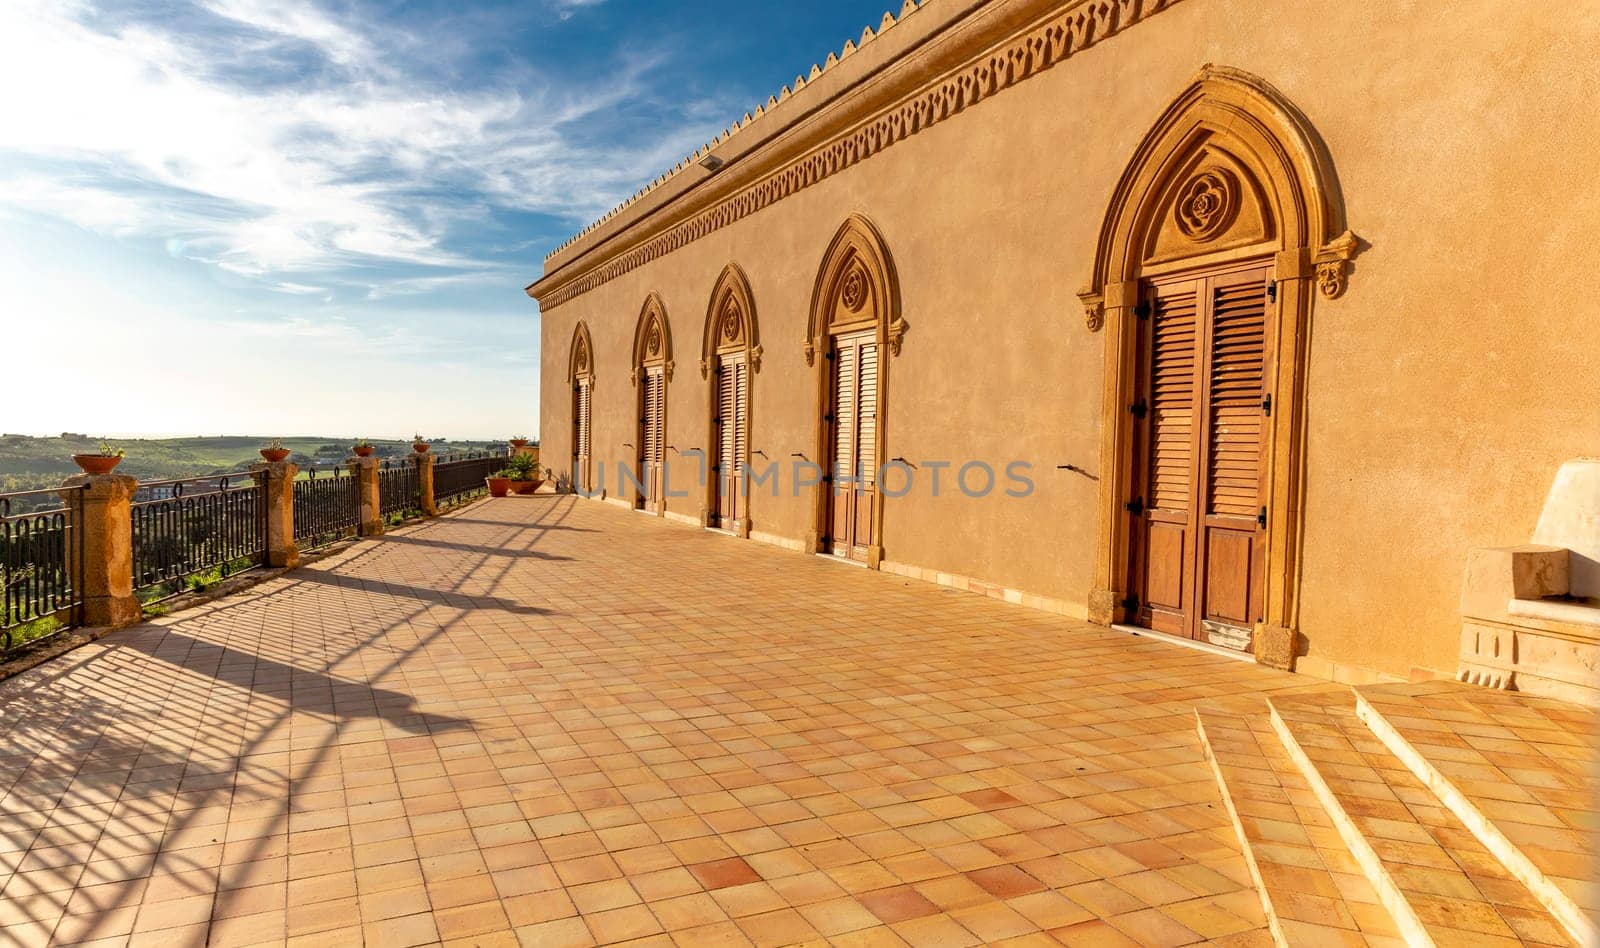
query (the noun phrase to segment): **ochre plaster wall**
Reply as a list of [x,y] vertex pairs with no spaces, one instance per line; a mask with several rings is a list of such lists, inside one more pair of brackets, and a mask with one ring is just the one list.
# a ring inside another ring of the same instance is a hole
[[[668,445],[709,448],[709,386],[697,369],[708,297],[723,266],[737,261],[749,276],[765,355],[752,384],[752,448],[785,467],[781,497],[759,494],[749,503],[753,531],[799,540],[812,528],[812,498],[791,496],[786,468],[794,452],[815,458],[816,376],[801,355],[812,288],[823,252],[847,212],[864,213],[882,233],[897,269],[908,330],[900,357],[887,357],[886,458],[951,461],[937,500],[924,467],[909,494],[885,501],[884,558],[1082,604],[1093,580],[1096,483],[1057,464],[1097,470],[1104,333],[1088,333],[1075,293],[1087,276],[1106,203],[1139,138],[1207,61],[1259,74],[1299,107],[1326,145],[1339,176],[1349,225],[1365,242],[1343,298],[1315,300],[1308,367],[1304,548],[1299,629],[1311,657],[1397,675],[1455,667],[1460,573],[1469,547],[1526,541],[1555,468],[1566,458],[1600,452],[1600,309],[1591,285],[1599,258],[1600,191],[1591,186],[1600,133],[1591,104],[1599,98],[1600,7],[1479,1],[1438,8],[1376,1],[1334,4],[1188,0],[803,191],[543,313],[542,435],[545,457],[558,466],[570,455],[569,349],[575,322],[587,320],[596,350],[593,445],[611,494],[637,440],[636,394],[627,377],[635,321],[647,292],[661,294],[671,324],[676,372],[668,388]],[[1031,463],[1032,496],[970,499],[953,490],[954,467],[970,460]],[[705,500],[691,465],[669,452],[673,512],[697,517]]]

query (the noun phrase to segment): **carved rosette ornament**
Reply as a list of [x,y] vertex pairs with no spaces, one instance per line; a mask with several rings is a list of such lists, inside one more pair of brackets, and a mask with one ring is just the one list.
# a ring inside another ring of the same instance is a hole
[[841,288],[840,299],[844,306],[852,312],[859,312],[865,304],[867,296],[867,278],[864,272],[858,266],[851,268],[844,278]]
[[660,355],[662,338],[660,329],[658,324],[653,323],[648,330],[646,344],[647,355],[652,358]]
[[740,313],[736,303],[731,298],[724,307],[721,323],[721,334],[725,343],[734,343],[739,341],[742,322]]
[[575,357],[575,366],[577,374],[582,374],[587,372],[589,367],[589,356],[587,345],[580,336],[577,347],[577,351]]
[[1180,190],[1173,209],[1174,221],[1180,232],[1190,239],[1199,242],[1211,240],[1225,231],[1238,213],[1240,201],[1239,182],[1229,170],[1218,167],[1201,170],[1191,177]]

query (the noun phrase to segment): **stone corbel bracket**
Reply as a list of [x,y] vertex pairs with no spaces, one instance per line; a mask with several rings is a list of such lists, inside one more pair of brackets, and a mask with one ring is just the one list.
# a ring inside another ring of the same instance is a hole
[[1344,292],[1347,285],[1348,266],[1360,249],[1361,241],[1348,229],[1327,243],[1314,257],[1316,283],[1322,294],[1329,299],[1338,299]]
[[1103,294],[1086,287],[1078,292],[1078,296],[1084,308],[1086,329],[1091,332],[1098,332],[1104,324],[1104,305]]

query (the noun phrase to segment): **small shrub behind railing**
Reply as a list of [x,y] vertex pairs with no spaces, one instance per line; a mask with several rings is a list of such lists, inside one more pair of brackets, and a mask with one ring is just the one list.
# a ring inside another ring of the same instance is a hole
[[0,496],[0,587],[4,587],[0,610],[0,654],[71,628],[82,623],[82,543],[75,535],[81,522],[83,487],[19,492]]
[[187,590],[203,589],[221,579],[264,563],[266,547],[265,510],[259,485],[249,473],[141,483],[132,508],[133,577],[136,594],[146,603]]
[[309,469],[303,478],[296,480],[293,487],[294,537],[297,545],[303,549],[313,549],[357,533],[360,521],[359,480],[342,464],[325,470]]

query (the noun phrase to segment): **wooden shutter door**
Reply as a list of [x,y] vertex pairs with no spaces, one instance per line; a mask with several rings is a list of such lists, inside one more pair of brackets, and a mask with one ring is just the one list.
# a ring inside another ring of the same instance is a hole
[[1262,604],[1264,488],[1263,402],[1267,359],[1267,267],[1235,267],[1196,276],[1163,279],[1145,288],[1148,317],[1141,329],[1140,403],[1146,413],[1135,482],[1143,493],[1134,499],[1132,587],[1139,601],[1138,621],[1151,628],[1245,650]]
[[856,420],[856,472],[852,555],[858,559],[867,559],[867,549],[873,542],[873,515],[877,497],[876,476],[879,461],[876,452],[878,400],[878,348],[875,341],[862,341],[859,346],[857,361],[859,381]]
[[646,369],[643,381],[643,409],[641,421],[640,458],[640,472],[643,489],[643,502],[652,505],[660,498],[660,484],[663,437],[663,379],[659,368]]
[[575,417],[574,450],[575,462],[573,474],[574,484],[587,491],[590,486],[589,466],[591,451],[591,426],[590,417],[591,387],[589,379],[583,379],[578,382],[575,398]]
[[1145,407],[1147,432],[1143,462],[1142,495],[1135,499],[1135,508],[1143,506],[1143,516],[1135,516],[1135,569],[1141,624],[1162,631],[1187,635],[1192,595],[1190,580],[1193,550],[1192,532],[1197,401],[1197,325],[1200,319],[1199,282],[1188,281],[1156,287],[1146,298],[1150,313],[1144,324],[1145,372],[1141,400]]
[[749,455],[749,367],[742,357],[735,364],[736,374],[734,398],[735,418],[732,456],[729,479],[729,492],[732,509],[731,517],[735,520],[748,516],[744,494],[745,479],[742,467]]
[[738,427],[737,410],[738,364],[724,360],[719,366],[717,382],[718,388],[717,410],[718,446],[714,481],[717,492],[716,514],[718,519],[717,526],[728,528],[735,516],[736,499],[732,487],[737,465],[736,439]]
[[853,548],[854,502],[856,497],[851,480],[855,468],[857,368],[859,346],[847,339],[834,338],[834,375],[832,415],[833,437],[833,451],[830,490],[831,515],[829,520],[832,553],[849,556]]
[[1247,649],[1252,625],[1258,619],[1262,600],[1262,508],[1264,463],[1263,406],[1266,346],[1267,270],[1256,269],[1212,278],[1205,378],[1208,429],[1204,460],[1205,501],[1200,553],[1204,561],[1201,616],[1206,637],[1218,644]]

